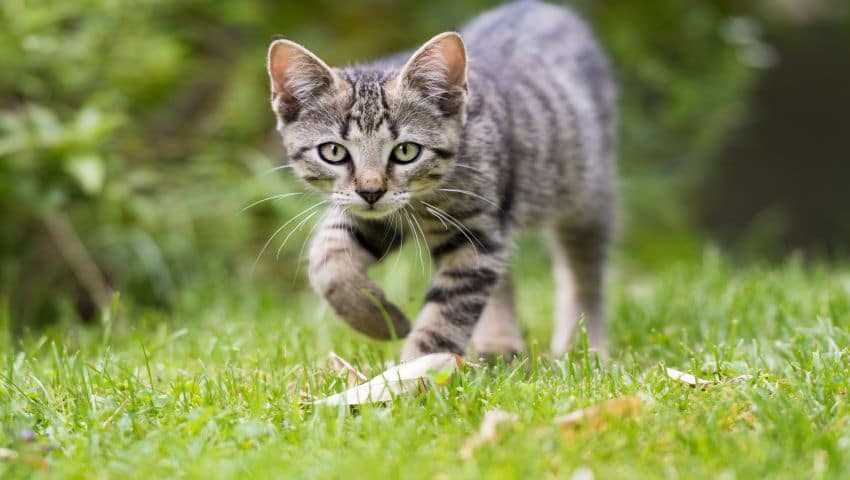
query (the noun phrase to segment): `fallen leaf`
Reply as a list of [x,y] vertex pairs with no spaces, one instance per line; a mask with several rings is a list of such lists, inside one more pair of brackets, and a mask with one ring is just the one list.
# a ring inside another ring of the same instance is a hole
[[751,375],[747,374],[743,374],[726,380],[727,383],[742,383],[748,381],[749,381],[754,377]]
[[365,383],[354,387],[340,393],[312,402],[313,405],[326,405],[330,406],[347,405],[356,405],[368,403],[379,403],[391,401],[394,396],[413,392],[427,387],[427,381],[434,373],[452,372],[464,362],[460,356],[449,353],[438,353],[427,355],[392,367]]
[[0,461],[5,461],[22,463],[41,470],[46,470],[48,466],[47,462],[43,457],[25,453],[23,454],[7,448],[0,448]]
[[17,459],[19,455],[16,451],[6,448],[0,448],[0,460],[13,460]]
[[367,381],[367,377],[359,371],[348,362],[332,351],[328,355],[328,361],[329,367],[337,373],[346,375],[346,385],[350,388],[359,384],[359,383]]
[[703,387],[725,383],[741,383],[753,379],[752,375],[745,374],[723,380],[712,381],[699,378],[687,373],[671,368],[665,368],[668,377],[694,387],[698,386]]
[[486,412],[477,433],[467,439],[460,451],[461,458],[470,459],[473,455],[475,450],[485,444],[494,442],[498,439],[499,433],[498,429],[501,424],[506,423],[514,423],[520,418],[515,414],[498,409],[494,409]]
[[637,416],[641,409],[643,401],[639,396],[628,396],[620,398],[609,400],[596,405],[584,408],[555,418],[554,421],[563,431],[574,431],[582,427],[586,427],[595,430],[603,428],[606,426],[610,418],[629,418]]
[[571,477],[571,480],[594,480],[594,476],[593,471],[588,467],[584,466],[580,467],[574,471]]
[[671,368],[666,368],[666,373],[668,377],[674,380],[687,384],[691,386],[705,386],[714,384],[714,382],[696,377],[693,375]]
[[298,381],[291,381],[287,383],[287,390],[291,395],[300,397],[300,403],[308,403],[312,400],[312,396],[306,391],[300,389]]

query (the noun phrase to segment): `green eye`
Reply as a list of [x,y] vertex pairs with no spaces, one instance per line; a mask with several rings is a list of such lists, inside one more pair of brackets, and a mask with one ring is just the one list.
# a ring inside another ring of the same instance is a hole
[[349,160],[349,154],[345,147],[337,143],[330,142],[322,144],[317,148],[321,159],[331,164],[342,164]]
[[414,161],[419,157],[421,150],[420,145],[410,142],[406,142],[398,145],[393,149],[391,156],[391,160],[397,163],[404,164],[410,163]]

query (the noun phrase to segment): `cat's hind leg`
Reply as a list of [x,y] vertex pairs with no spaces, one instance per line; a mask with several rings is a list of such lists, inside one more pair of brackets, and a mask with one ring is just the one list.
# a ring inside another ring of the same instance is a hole
[[579,318],[583,318],[586,326],[590,348],[603,356],[607,356],[608,346],[604,306],[605,276],[609,237],[609,228],[606,224],[590,225],[576,225],[566,221],[552,228],[550,246],[553,263],[555,286],[555,326],[552,339],[551,350],[554,355],[561,355],[568,350]]

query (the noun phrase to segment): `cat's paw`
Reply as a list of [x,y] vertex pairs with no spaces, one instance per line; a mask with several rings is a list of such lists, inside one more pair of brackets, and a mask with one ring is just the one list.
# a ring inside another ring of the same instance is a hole
[[410,338],[408,338],[401,350],[400,355],[400,361],[405,362],[410,361],[428,354],[433,352],[426,351],[418,347],[410,342]]
[[522,357],[525,355],[525,351],[503,351],[501,352],[477,352],[477,356],[478,360],[490,365],[496,365],[500,363],[509,364]]
[[501,359],[507,362],[512,360],[525,351],[525,343],[519,331],[513,323],[500,325],[505,328],[497,328],[501,326],[491,323],[488,327],[476,330],[472,338],[472,346],[478,357],[491,363]]
[[404,338],[411,332],[411,324],[403,312],[385,298],[382,292],[377,288],[369,285],[362,287],[348,284],[328,289],[324,294],[325,298],[333,308],[337,315],[357,331],[375,339],[390,340]]

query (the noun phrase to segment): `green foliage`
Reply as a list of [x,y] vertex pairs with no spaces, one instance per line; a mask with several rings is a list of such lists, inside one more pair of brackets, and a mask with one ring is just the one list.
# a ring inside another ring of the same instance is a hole
[[720,2],[701,2],[694,4],[676,1],[634,2],[633,1],[590,2],[589,12],[613,56],[621,76],[623,108],[623,168],[628,172],[650,168],[663,171],[685,167],[695,168],[694,164],[712,154],[723,136],[734,126],[742,111],[743,105],[740,101],[757,72],[743,64],[741,46],[730,41],[723,33],[733,18],[723,9]]
[[[308,225],[294,235],[276,263],[266,254],[254,276],[250,267],[268,235],[310,202],[308,197],[266,202],[240,215],[241,207],[264,196],[301,189],[284,172],[262,174],[275,166],[280,155],[273,134],[264,61],[267,44],[278,33],[302,42],[335,65],[414,47],[430,35],[457,26],[496,1],[389,2],[378,0],[355,2],[223,2],[7,0],[0,4],[0,199],[5,224],[0,235],[0,287],[22,321],[54,318],[66,299],[82,306],[94,297],[61,250],[69,240],[50,232],[45,220],[56,216],[69,222],[103,279],[132,302],[166,305],[173,301],[174,289],[201,272],[220,271],[239,281],[262,281],[266,273],[291,278]],[[709,157],[724,133],[734,124],[753,71],[738,59],[739,47],[724,40],[720,32],[729,17],[719,1],[690,4],[661,0],[650,2],[580,2],[578,6],[594,21],[611,52],[623,83],[623,169],[626,174],[627,233],[635,250],[641,250],[652,231],[679,245],[676,251],[695,252],[683,209],[673,207],[689,188],[671,189]],[[650,248],[639,259],[655,259]],[[18,304],[39,308],[20,311]]]
[[[624,1],[588,2],[588,12],[612,54],[621,82],[621,129],[620,167],[623,178],[624,218],[624,246],[640,262],[658,265],[677,257],[697,255],[702,240],[697,237],[693,223],[693,192],[703,179],[726,136],[737,127],[746,111],[746,99],[759,71],[744,62],[745,46],[730,40],[724,33],[736,17],[720,1],[702,2],[660,1],[640,2]],[[748,2],[740,2],[737,14],[744,14]]]

